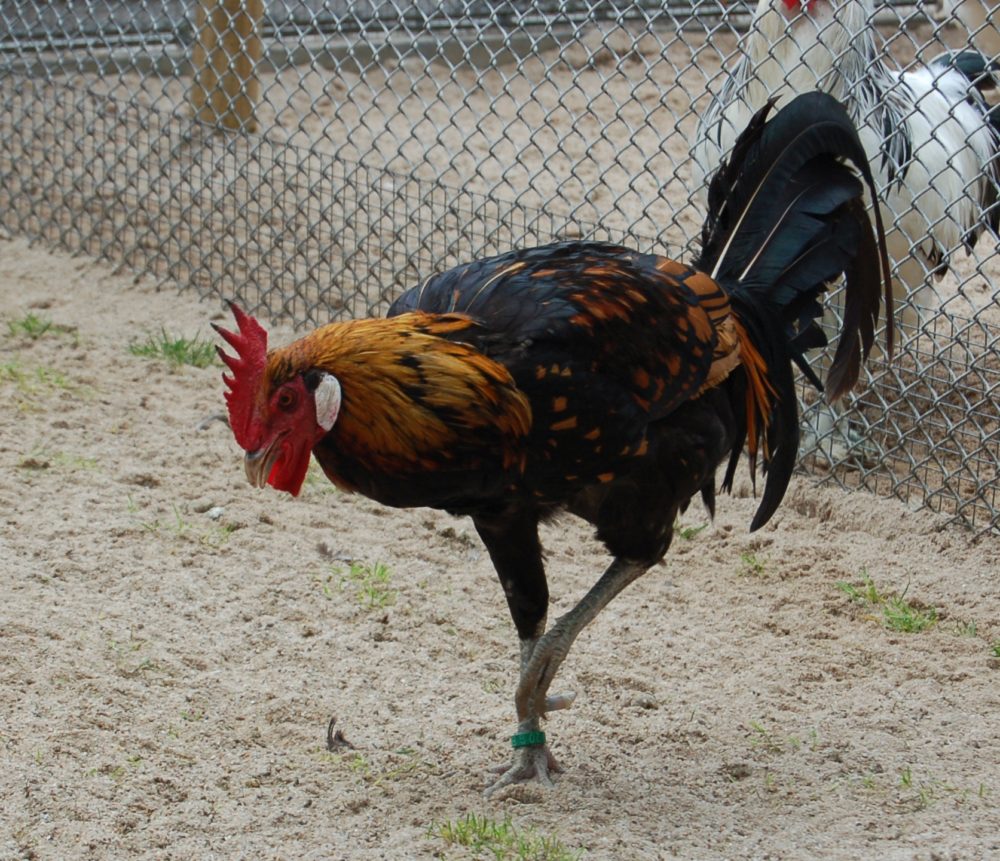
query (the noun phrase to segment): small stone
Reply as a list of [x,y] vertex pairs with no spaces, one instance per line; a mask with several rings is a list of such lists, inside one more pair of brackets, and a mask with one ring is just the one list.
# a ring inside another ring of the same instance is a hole
[[736,762],[732,763],[726,763],[721,766],[720,771],[725,777],[732,781],[744,780],[750,776],[752,772],[752,768],[748,763],[742,762]]
[[212,520],[218,520],[225,514],[225,509],[220,506],[213,506],[206,511],[206,516]]
[[650,693],[640,692],[632,695],[630,699],[630,704],[648,710],[659,709],[659,703]]

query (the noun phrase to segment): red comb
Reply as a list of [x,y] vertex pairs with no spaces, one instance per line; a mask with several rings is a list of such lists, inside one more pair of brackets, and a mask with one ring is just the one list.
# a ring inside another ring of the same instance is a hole
[[236,357],[228,355],[221,347],[217,347],[218,355],[232,373],[232,378],[223,372],[223,379],[229,390],[225,393],[231,427],[238,444],[247,451],[255,448],[257,441],[252,431],[254,407],[263,378],[267,351],[267,331],[255,320],[234,303],[230,302],[229,306],[234,315],[239,329],[239,333],[232,333],[212,323],[214,330],[238,353]]

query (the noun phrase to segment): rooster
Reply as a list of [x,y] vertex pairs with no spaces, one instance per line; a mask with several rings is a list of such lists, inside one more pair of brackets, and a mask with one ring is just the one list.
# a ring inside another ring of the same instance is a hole
[[[915,336],[937,302],[930,282],[946,273],[952,254],[964,245],[969,250],[985,230],[996,236],[1000,214],[996,204],[1000,166],[1000,113],[993,113],[978,90],[994,86],[994,65],[973,51],[942,55],[926,66],[901,73],[884,60],[876,41],[871,0],[759,0],[751,27],[741,42],[741,59],[700,122],[693,154],[696,173],[706,174],[730,148],[747,119],[768,100],[776,97],[779,105],[799,92],[823,89],[845,104],[857,127],[871,165],[876,168],[890,256],[894,266],[894,294],[902,309],[901,328],[906,335]],[[871,462],[876,450],[827,407],[821,406],[810,417],[813,441],[832,463],[851,457]]]
[[[557,766],[540,727],[543,715],[572,702],[572,694],[549,695],[550,684],[577,636],[611,599],[665,556],[676,518],[696,494],[714,512],[716,468],[728,461],[722,488],[729,489],[745,443],[752,463],[761,457],[767,478],[751,529],[765,525],[781,502],[797,457],[798,417],[791,362],[804,364],[803,352],[826,342],[815,323],[826,284],[844,274],[847,312],[826,387],[834,398],[851,388],[874,340],[883,283],[889,309],[888,262],[880,220],[874,230],[863,204],[863,183],[875,191],[863,149],[846,112],[829,95],[803,94],[768,121],[769,104],[755,116],[711,184],[701,255],[691,265],[606,243],[573,241],[513,251],[433,276],[397,299],[386,318],[331,323],[284,347],[269,351],[264,327],[233,304],[238,332],[215,328],[237,355],[221,349],[230,422],[250,483],[299,494],[312,453],[332,483],[393,507],[428,506],[471,517],[499,577],[521,645],[513,762],[487,791],[532,778],[548,785]],[[577,606],[545,630],[549,596],[537,526],[562,510],[589,521],[614,560]]]
[[883,59],[871,21],[874,13],[870,0],[759,0],[751,27],[741,43],[741,60],[701,120],[693,157],[699,172],[708,173],[730,149],[740,128],[769,99],[776,98],[779,105],[799,92],[821,89],[843,102],[856,124],[871,164],[878,169],[878,185],[890,227],[886,238],[894,268],[896,298],[903,301],[904,322],[911,331],[919,325],[921,312],[935,305],[929,277],[944,275],[952,254],[963,246],[970,250],[985,229],[996,236],[1000,221],[1000,207],[996,207],[1000,164],[1000,113],[993,113],[979,90],[995,87],[995,65],[973,51],[941,55],[925,67],[900,72]]

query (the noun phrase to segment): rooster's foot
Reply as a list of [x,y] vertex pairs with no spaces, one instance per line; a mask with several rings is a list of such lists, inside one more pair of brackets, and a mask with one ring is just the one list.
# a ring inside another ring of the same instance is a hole
[[542,744],[518,749],[515,753],[512,765],[495,767],[492,771],[501,775],[484,791],[487,798],[505,787],[534,780],[546,787],[554,786],[551,775],[563,771],[546,745]]

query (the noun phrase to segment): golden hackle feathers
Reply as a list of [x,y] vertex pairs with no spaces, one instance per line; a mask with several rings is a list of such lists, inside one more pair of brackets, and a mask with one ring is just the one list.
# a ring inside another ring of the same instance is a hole
[[344,400],[334,432],[345,457],[364,457],[372,468],[389,474],[427,469],[449,458],[451,450],[485,432],[498,433],[503,448],[499,455],[505,468],[521,469],[524,456],[520,443],[531,428],[531,410],[528,401],[517,388],[505,367],[465,344],[442,338],[474,325],[466,316],[456,314],[439,316],[416,312],[385,319],[369,319],[329,324],[269,356],[265,376],[272,387],[307,369],[323,370],[340,380]]

